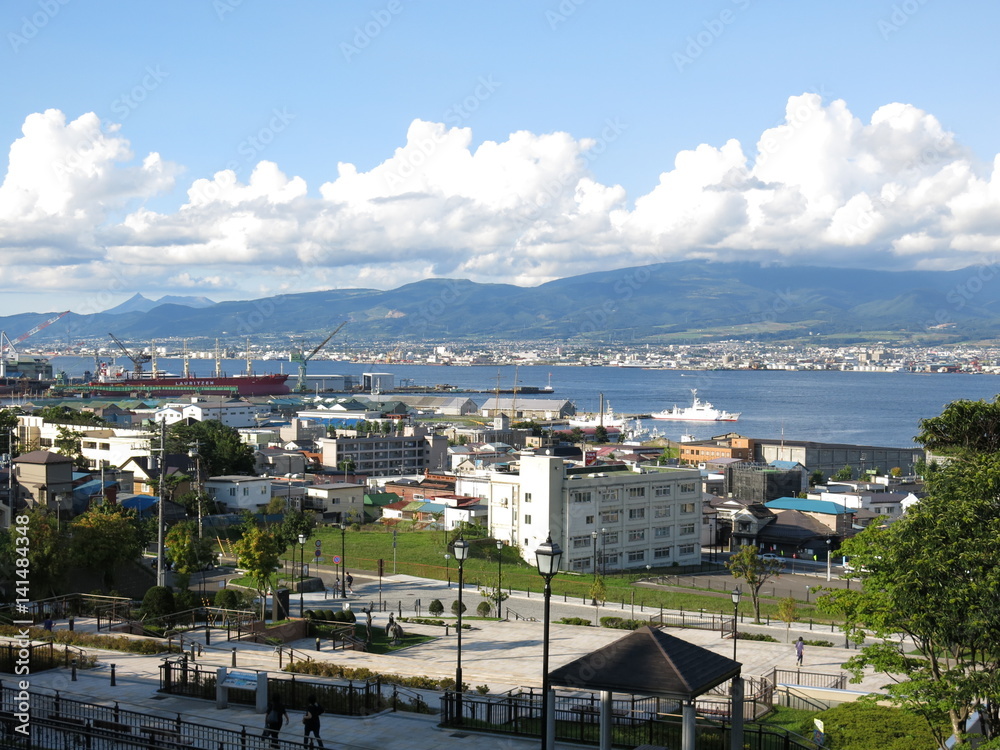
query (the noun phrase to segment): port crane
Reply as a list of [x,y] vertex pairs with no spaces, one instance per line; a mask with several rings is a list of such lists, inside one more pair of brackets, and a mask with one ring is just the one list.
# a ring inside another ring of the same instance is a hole
[[108,333],[109,336],[133,363],[134,367],[134,373],[136,378],[141,377],[143,370],[143,364],[152,360],[152,356],[141,352],[137,354],[133,354],[113,333]]
[[298,394],[307,392],[307,384],[306,379],[308,362],[346,325],[346,321],[341,324],[307,355],[304,355],[302,359],[299,363],[299,371],[298,378],[295,390]]
[[6,352],[8,357],[13,358],[17,356],[16,345],[22,342],[33,335],[56,322],[69,313],[71,311],[64,311],[42,322],[11,341],[4,333],[2,340],[6,342],[2,348],[2,352]]

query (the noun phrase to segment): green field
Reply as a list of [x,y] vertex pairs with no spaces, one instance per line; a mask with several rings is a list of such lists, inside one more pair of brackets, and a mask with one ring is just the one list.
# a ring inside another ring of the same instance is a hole
[[[376,572],[379,558],[384,561],[384,575],[398,573],[439,580],[458,581],[458,568],[455,560],[446,561],[444,555],[451,550],[446,545],[450,540],[448,533],[441,530],[398,530],[396,550],[392,548],[393,536],[388,529],[373,524],[360,530],[347,529],[343,536],[344,560],[348,571]],[[608,603],[621,603],[643,607],[731,614],[731,601],[727,591],[706,592],[696,591],[672,592],[632,586],[639,576],[634,573],[614,574],[605,577]],[[495,587],[498,575],[497,550],[493,538],[470,539],[470,558],[464,563],[464,579],[467,585]],[[521,560],[516,549],[506,546],[502,554],[503,588],[541,594],[543,582],[535,567]],[[322,566],[333,567],[332,556],[341,554],[342,538],[340,528],[319,526],[305,544],[305,562],[311,562],[316,540],[321,540]],[[592,575],[563,572],[552,580],[553,597],[589,599]],[[828,618],[817,612],[814,606],[801,601],[797,613],[799,621],[831,622]],[[762,600],[761,614],[775,620],[777,616],[777,601]],[[684,574],[684,567],[651,568],[649,575]],[[749,597],[745,596],[739,607],[744,614],[753,614]],[[297,544],[284,555],[286,559],[298,561],[300,550]]]

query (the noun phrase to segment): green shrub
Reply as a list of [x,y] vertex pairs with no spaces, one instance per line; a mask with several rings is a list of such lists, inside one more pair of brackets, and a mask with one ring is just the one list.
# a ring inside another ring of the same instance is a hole
[[142,607],[142,611],[145,616],[149,618],[156,619],[164,618],[176,611],[176,604],[174,594],[171,588],[164,586],[154,586],[148,589],[143,599]]
[[490,603],[486,601],[481,601],[478,605],[476,610],[478,615],[481,617],[488,617],[492,609]]
[[451,606],[451,610],[452,614],[457,616],[460,611],[463,615],[467,611],[468,607],[464,602],[460,603],[457,599],[452,602]]
[[444,611],[444,606],[439,599],[435,599],[428,605],[428,611],[431,615],[436,616],[441,615]]
[[650,624],[649,621],[623,618],[610,616],[612,617],[600,617],[600,623],[602,627],[617,629],[634,630]]
[[591,626],[592,622],[586,619],[578,617],[564,617],[557,621],[561,624],[575,625],[586,626]]
[[[871,750],[874,738],[878,738],[877,744],[880,750],[924,750],[938,746],[924,718],[899,708],[879,706],[863,702],[851,702],[819,713],[815,716],[823,721],[827,740],[826,745],[841,750]],[[812,736],[813,724],[811,719],[802,725],[799,733],[808,736]]]
[[779,642],[778,639],[766,634],[762,634],[742,632],[738,632],[737,637],[742,640],[758,641],[765,642]]
[[825,640],[804,640],[804,644],[812,646],[823,647],[834,647],[835,643]]
[[356,622],[357,618],[356,614],[351,610],[346,610],[345,612],[346,618],[346,622],[352,623]]
[[238,609],[241,597],[235,589],[224,588],[216,592],[214,599],[214,606],[224,609]]

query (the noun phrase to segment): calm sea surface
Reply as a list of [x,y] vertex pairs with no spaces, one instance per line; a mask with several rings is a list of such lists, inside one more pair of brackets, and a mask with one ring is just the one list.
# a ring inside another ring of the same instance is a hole
[[[700,397],[727,411],[743,413],[737,423],[686,423],[649,420],[645,426],[659,429],[665,438],[678,439],[682,433],[702,438],[731,431],[758,438],[780,438],[897,447],[910,447],[920,419],[938,415],[946,404],[957,399],[993,399],[1000,391],[1000,375],[833,372],[735,371],[694,372],[603,367],[535,367],[517,367],[519,386],[552,386],[555,394],[544,396],[519,395],[519,399],[552,398],[572,400],[580,411],[597,411],[600,392],[616,413],[640,414],[691,403],[691,389],[697,388]],[[514,387],[515,367],[477,366],[368,365],[315,359],[309,366],[310,375],[331,374],[359,375],[365,372],[390,372],[399,384],[404,378],[424,387],[439,384],[490,391],[498,386],[504,390]],[[53,357],[53,368],[76,377],[94,366],[91,357]],[[256,373],[279,372],[292,373],[289,383],[293,386],[298,370],[295,362],[259,361],[254,363]],[[192,369],[197,375],[211,375],[215,361],[193,360]],[[245,371],[244,360],[225,360],[222,369],[230,375]],[[181,373],[182,361],[160,359],[160,369]],[[490,394],[468,395],[481,404]]]

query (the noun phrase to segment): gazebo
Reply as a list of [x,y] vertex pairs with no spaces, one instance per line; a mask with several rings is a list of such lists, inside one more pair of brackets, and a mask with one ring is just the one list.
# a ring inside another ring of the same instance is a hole
[[639,694],[666,698],[680,702],[682,709],[682,750],[695,750],[695,732],[696,722],[695,699],[717,685],[732,679],[732,722],[731,747],[735,750],[742,748],[743,730],[743,682],[740,663],[731,659],[648,626],[645,626],[612,643],[550,672],[549,685],[600,692],[600,750],[611,750],[613,693]]

